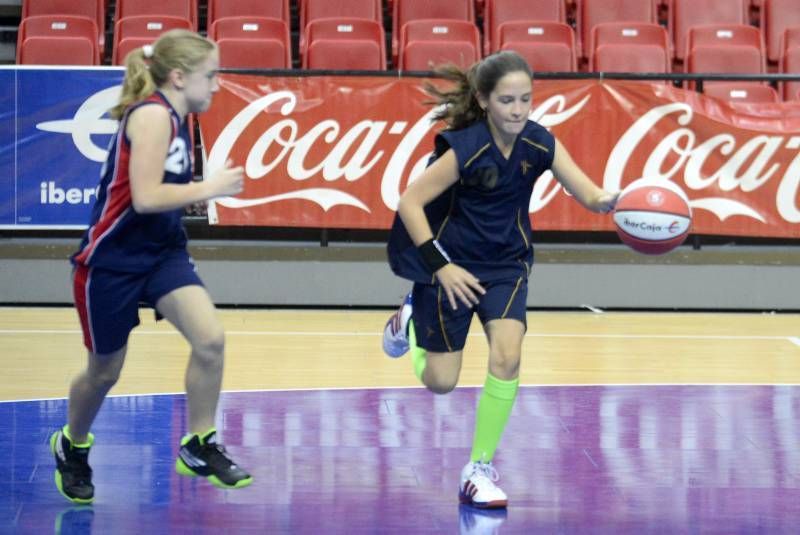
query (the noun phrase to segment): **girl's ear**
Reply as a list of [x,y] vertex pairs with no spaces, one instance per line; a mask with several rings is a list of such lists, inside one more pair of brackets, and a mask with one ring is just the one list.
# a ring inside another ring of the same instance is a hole
[[488,105],[488,101],[484,96],[479,93],[476,92],[475,95],[476,100],[477,100],[479,105],[484,112],[486,111]]
[[177,89],[183,89],[185,85],[185,73],[181,70],[176,68],[170,71],[168,77],[172,85]]

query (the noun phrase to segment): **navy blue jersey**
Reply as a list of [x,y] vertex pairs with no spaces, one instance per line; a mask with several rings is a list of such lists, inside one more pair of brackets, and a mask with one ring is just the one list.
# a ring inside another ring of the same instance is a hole
[[[469,271],[481,281],[486,282],[528,275],[533,261],[529,206],[535,180],[552,165],[555,149],[555,137],[539,124],[529,120],[517,138],[507,160],[496,145],[484,120],[463,129],[438,133],[435,139],[435,150],[432,161],[450,149],[454,149],[459,169],[459,180],[424,209],[434,235],[454,262]],[[397,275],[417,282],[432,283],[434,278],[422,261],[400,218],[396,214],[388,245],[390,266]]]
[[191,182],[193,172],[192,149],[187,121],[181,123],[180,116],[159,91],[149,97],[129,107],[121,118],[118,131],[111,143],[107,161],[103,168],[96,201],[92,210],[89,227],[84,235],[79,249],[72,257],[72,263],[126,272],[147,272],[170,250],[187,246],[186,232],[181,221],[183,208],[152,214],[139,214],[133,208],[129,178],[130,142],[125,132],[128,118],[133,109],[146,105],[163,105],[169,110],[172,124],[172,136],[164,167],[163,183],[181,184]]

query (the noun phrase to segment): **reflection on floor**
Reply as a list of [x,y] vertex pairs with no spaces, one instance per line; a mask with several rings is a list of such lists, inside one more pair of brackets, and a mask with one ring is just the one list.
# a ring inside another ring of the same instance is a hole
[[53,485],[53,461],[47,446],[47,436],[65,420],[65,400],[0,403],[0,446],[11,458],[0,465],[0,526],[18,533],[370,533],[796,533],[800,513],[800,386],[550,386],[522,388],[495,462],[510,501],[508,512],[483,512],[457,505],[457,477],[469,454],[478,389],[464,387],[446,396],[435,396],[422,389],[323,390],[226,393],[222,396],[219,427],[228,449],[256,478],[251,488],[222,491],[204,481],[179,477],[173,470],[176,447],[185,428],[186,404],[182,395],[109,397],[93,429],[97,439],[90,458],[95,472],[96,500],[92,507],[70,507]]

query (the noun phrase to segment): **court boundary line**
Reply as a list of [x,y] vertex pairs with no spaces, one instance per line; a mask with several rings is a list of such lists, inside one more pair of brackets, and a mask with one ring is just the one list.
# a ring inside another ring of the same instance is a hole
[[[693,387],[766,387],[800,387],[800,383],[696,383],[688,382],[686,383],[563,383],[556,384],[552,383],[540,384],[532,383],[520,384],[518,388],[568,388],[591,387],[680,387],[684,386]],[[370,390],[409,390],[414,389],[427,390],[427,388],[421,385],[413,386],[367,386],[345,387],[329,387],[254,389],[222,390],[221,394],[289,392],[343,391]],[[114,398],[153,396],[151,397],[186,395],[184,391],[171,392],[140,393],[128,394],[108,394],[105,399]],[[52,397],[50,398],[40,398],[5,400],[0,400],[0,404],[13,403],[57,401],[66,401],[68,397]],[[473,385],[458,385],[456,389],[468,389],[483,388],[483,383]]]

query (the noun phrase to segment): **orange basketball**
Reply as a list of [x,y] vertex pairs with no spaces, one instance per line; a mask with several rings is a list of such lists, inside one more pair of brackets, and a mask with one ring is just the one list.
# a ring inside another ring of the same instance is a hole
[[669,180],[658,180],[642,178],[633,182],[623,189],[616,205],[613,217],[617,233],[621,240],[635,251],[650,255],[657,255],[669,252],[684,242],[691,228],[692,214],[688,198],[682,189]]

